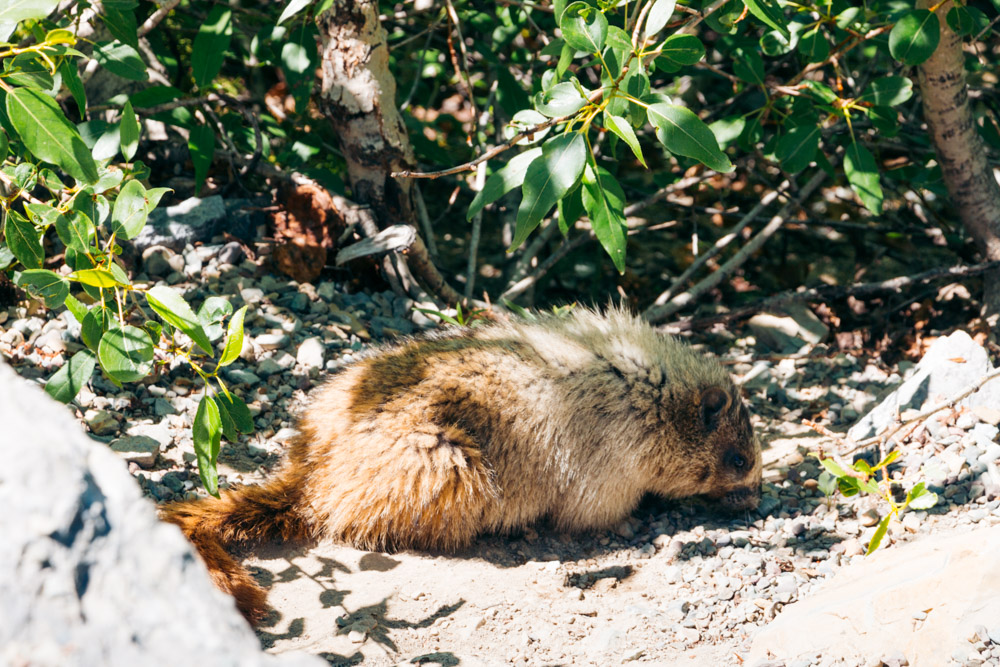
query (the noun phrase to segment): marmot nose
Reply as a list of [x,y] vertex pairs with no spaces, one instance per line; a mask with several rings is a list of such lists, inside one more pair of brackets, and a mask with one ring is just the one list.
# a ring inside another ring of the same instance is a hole
[[760,491],[759,487],[743,487],[727,492],[722,499],[722,503],[728,508],[734,510],[754,510],[758,507],[760,500]]

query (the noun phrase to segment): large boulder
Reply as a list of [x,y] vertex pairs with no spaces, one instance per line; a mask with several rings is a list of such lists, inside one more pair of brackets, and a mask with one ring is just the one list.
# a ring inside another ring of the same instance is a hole
[[75,665],[209,664],[214,665],[326,665],[324,661],[306,655],[272,656],[263,652],[255,634],[236,610],[232,599],[213,588],[205,568],[176,527],[158,522],[153,505],[142,497],[124,462],[103,445],[91,441],[66,409],[0,361],[0,599],[0,664]]
[[747,664],[793,663],[797,660],[809,661],[819,655],[830,661],[842,659],[848,664],[879,664],[868,662],[885,656],[902,655],[910,665],[946,665],[953,657],[963,664],[971,646],[968,639],[982,629],[998,628],[1000,605],[1000,525],[956,535],[952,534],[927,537],[920,541],[882,550],[846,567],[803,600],[785,607],[774,621],[760,631],[754,639]]

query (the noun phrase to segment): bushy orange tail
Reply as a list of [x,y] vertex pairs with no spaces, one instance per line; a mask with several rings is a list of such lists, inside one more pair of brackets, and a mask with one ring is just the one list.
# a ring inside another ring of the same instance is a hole
[[246,570],[226,551],[225,546],[251,544],[266,541],[294,541],[312,537],[308,522],[301,512],[300,482],[295,475],[284,473],[260,486],[250,486],[223,492],[221,497],[171,503],[161,509],[161,518],[178,526],[201,555],[216,585],[223,591],[233,595],[240,611],[253,624],[263,616],[266,607],[266,592],[254,582]]

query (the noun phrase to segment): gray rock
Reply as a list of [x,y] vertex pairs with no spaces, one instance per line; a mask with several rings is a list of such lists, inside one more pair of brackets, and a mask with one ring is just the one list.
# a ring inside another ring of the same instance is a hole
[[263,300],[265,294],[263,290],[259,288],[245,288],[240,291],[241,298],[248,304],[253,305],[258,303]]
[[245,254],[241,245],[237,242],[229,242],[221,247],[217,256],[219,263],[224,263],[234,265],[239,264],[245,258]]
[[282,348],[288,345],[290,341],[289,336],[282,332],[269,332],[254,337],[254,343],[264,350],[273,350]]
[[90,429],[95,435],[102,436],[109,435],[118,431],[118,424],[113,414],[105,410],[88,410],[84,416],[84,420]]
[[0,588],[3,592],[4,623],[0,623],[0,663],[41,665],[135,665],[168,662],[240,666],[249,665],[326,665],[324,661],[308,656],[274,656],[263,653],[256,636],[236,610],[232,600],[214,588],[204,567],[176,527],[158,522],[153,507],[143,499],[125,464],[105,447],[87,439],[68,411],[0,362],[0,417],[6,433],[0,440],[0,506],[18,509],[0,514]]
[[[850,438],[857,441],[873,436],[892,422],[897,414],[911,408],[919,409],[932,397],[947,399],[958,394],[992,370],[986,350],[978,344],[964,331],[957,331],[951,335],[937,339],[901,386],[886,397],[847,432]],[[970,408],[980,405],[995,406],[1000,404],[1000,384],[988,383],[978,391],[962,400],[959,404]]]
[[127,435],[116,439],[110,443],[111,449],[123,457],[126,461],[135,463],[144,468],[153,465],[160,450],[160,442],[151,437],[142,435],[135,436]]
[[156,398],[154,401],[154,413],[158,416],[163,416],[175,414],[178,412],[168,400],[161,398]]
[[260,362],[256,368],[257,373],[263,378],[268,378],[285,370],[279,363],[272,358],[268,358]]
[[147,248],[142,252],[143,265],[143,269],[150,277],[157,278],[162,278],[169,274],[173,269],[168,260],[175,255],[174,251],[163,246],[155,245]]
[[180,252],[186,245],[211,239],[227,222],[226,207],[221,196],[214,195],[203,199],[191,198],[172,206],[157,208],[150,214],[146,225],[140,233],[132,242],[137,250],[141,252],[154,245],[160,245]]
[[229,380],[237,384],[256,385],[260,383],[261,379],[259,376],[252,372],[242,369],[230,368],[226,370],[226,375]]
[[173,442],[173,434],[168,424],[164,420],[157,423],[146,422],[128,425],[125,431],[126,435],[139,437],[142,436],[151,438],[159,443],[161,449],[170,446]]

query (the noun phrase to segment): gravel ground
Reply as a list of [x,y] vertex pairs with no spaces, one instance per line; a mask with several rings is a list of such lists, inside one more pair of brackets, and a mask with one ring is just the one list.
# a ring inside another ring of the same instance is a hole
[[[412,657],[419,664],[458,664],[446,656],[476,656],[484,664],[669,664],[685,655],[685,664],[739,664],[752,635],[784,606],[806,596],[820,582],[863,553],[883,510],[867,497],[825,499],[816,487],[821,468],[808,451],[835,450],[835,444],[799,424],[804,416],[842,433],[878,402],[875,398],[899,383],[908,366],[887,369],[814,346],[808,358],[769,358],[754,347],[753,338],[731,339],[723,342],[727,361],[743,385],[766,449],[764,495],[758,512],[731,517],[700,501],[668,502],[651,498],[611,532],[576,536],[560,535],[543,524],[511,537],[484,537],[467,553],[453,556],[418,554],[404,556],[449,584],[462,562],[473,568],[467,590],[460,590],[462,623],[437,582],[424,582],[430,593],[414,589],[406,566],[378,573],[384,578],[399,577],[390,591],[395,613],[430,622],[392,625],[384,610],[359,615],[338,600],[336,635],[357,651],[327,654],[332,664],[392,664]],[[240,359],[224,373],[229,386],[245,398],[256,420],[257,432],[239,444],[225,444],[220,458],[221,486],[254,481],[276,465],[293,428],[296,409],[326,371],[336,370],[373,342],[414,333],[435,324],[409,301],[387,293],[347,295],[338,283],[300,284],[266,273],[235,244],[188,247],[183,253],[149,250],[137,282],[161,280],[181,290],[195,306],[211,294],[228,297],[235,309],[248,303],[247,337]],[[71,404],[93,435],[121,453],[148,497],[160,502],[199,494],[190,429],[201,389],[179,362],[156,381],[118,388],[100,376]],[[1000,460],[995,411],[950,410],[939,414],[912,433],[891,473],[894,480],[924,480],[942,499],[930,511],[908,512],[892,526],[885,545],[1000,522]],[[57,317],[15,306],[0,313],[0,352],[23,376],[44,380],[79,348],[79,326],[67,312]],[[967,636],[955,638],[954,664],[1000,664],[1000,626],[970,628]],[[276,650],[314,647],[276,619],[260,636]],[[868,664],[905,664],[889,653]],[[820,656],[795,666],[838,664]],[[364,553],[341,549],[344,562]],[[450,564],[436,571],[431,563]]]

